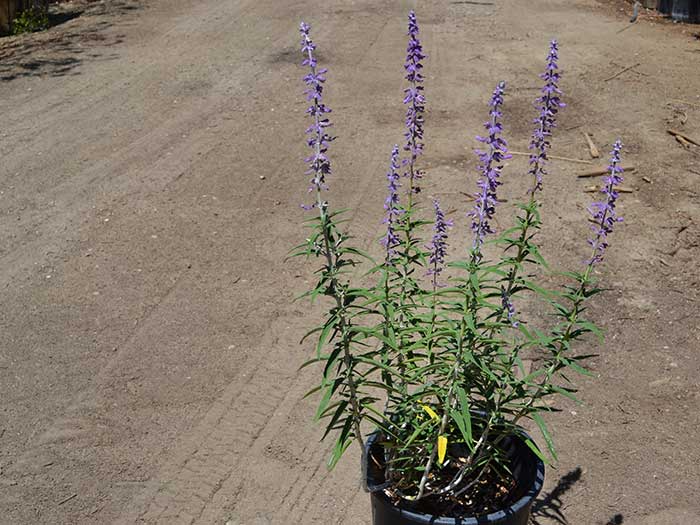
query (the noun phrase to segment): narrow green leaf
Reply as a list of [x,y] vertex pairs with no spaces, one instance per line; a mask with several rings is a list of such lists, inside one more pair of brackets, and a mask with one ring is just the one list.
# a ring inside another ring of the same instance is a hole
[[535,412],[531,416],[533,420],[538,426],[547,445],[549,451],[554,459],[557,460],[557,455],[554,446],[552,438],[548,430],[544,421],[540,415]]
[[526,444],[538,457],[540,459],[546,464],[549,465],[551,464],[548,458],[544,456],[537,446],[536,445],[531,439],[527,438],[525,441]]

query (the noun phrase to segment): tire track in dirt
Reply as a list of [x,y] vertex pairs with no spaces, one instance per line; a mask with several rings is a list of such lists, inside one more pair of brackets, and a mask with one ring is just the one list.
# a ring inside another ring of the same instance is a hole
[[[173,476],[167,468],[159,475],[159,479],[169,479],[159,488],[150,488],[151,494],[143,496],[149,502],[147,510],[136,517],[132,515],[124,517],[123,524],[135,519],[147,522],[217,523],[232,515],[234,520],[250,520],[262,510],[249,505],[249,490],[265,490],[267,509],[276,509],[263,516],[273,523],[303,523],[309,520],[309,507],[321,518],[327,513],[322,506],[310,504],[332,475],[327,472],[325,465],[329,444],[313,448],[303,447],[293,458],[291,468],[283,458],[267,457],[266,448],[277,445],[276,437],[284,434],[288,426],[288,415],[298,411],[299,400],[312,383],[304,376],[295,378],[286,385],[282,382],[274,387],[287,391],[282,395],[273,395],[265,366],[254,370],[253,388],[239,391],[234,385],[217,406],[205,419],[205,423],[188,436],[188,441],[199,443],[196,447],[191,443],[188,451],[178,452],[180,467]],[[345,198],[349,193],[351,216],[358,216],[363,202],[385,169],[380,162],[363,170],[353,192],[343,191]],[[374,44],[386,37],[387,21],[376,22],[380,29],[357,63],[357,67],[373,63],[378,58],[373,55]],[[271,395],[275,402],[273,406],[263,406],[263,418],[254,417],[245,398],[254,394],[264,397]],[[373,131],[371,124],[357,130],[357,135],[370,141],[356,149],[377,149],[372,142]],[[221,463],[222,457],[215,452],[223,446],[229,450],[227,474],[222,476]],[[275,472],[284,479],[283,483],[256,485],[267,479],[263,471]],[[338,516],[344,514],[343,508],[352,504],[356,499],[352,496],[346,500],[334,502]],[[353,481],[345,492],[350,495],[360,492],[355,473],[344,478]],[[369,248],[381,224],[377,221],[374,231],[362,236]],[[343,469],[344,473],[357,471],[351,457]],[[310,425],[310,412],[304,409],[307,416],[299,425]],[[313,458],[311,462],[294,461],[308,454]],[[313,440],[315,434],[301,430],[302,435]],[[212,478],[198,486],[198,482],[207,477],[207,471]],[[244,422],[241,428],[236,428],[235,421]],[[231,404],[230,400],[235,398],[241,401]],[[228,414],[221,416],[222,406]]]
[[[160,473],[156,482],[132,503],[136,508],[145,503],[146,507],[135,514],[130,513],[120,518],[119,523],[145,522],[150,523],[192,523],[221,486],[221,482],[231,474],[242,458],[249,451],[270,417],[287,395],[285,389],[281,387],[292,377],[283,369],[274,370],[265,366],[265,360],[260,357],[255,363],[247,363],[243,371],[212,406],[195,431],[188,436],[187,443],[178,450]],[[279,344],[279,339],[263,337],[265,343],[257,353],[262,355],[265,347],[274,348]]]
[[[231,498],[240,492],[243,484],[260,474],[260,470],[249,464],[250,458],[261,457],[274,437],[285,433],[287,415],[294,411],[300,400],[310,387],[308,375],[297,374],[296,368],[305,358],[298,348],[289,352],[286,346],[291,341],[294,346],[303,332],[303,326],[290,325],[288,310],[283,320],[270,325],[270,333],[290,333],[290,327],[296,335],[282,340],[265,336],[244,369],[212,407],[196,430],[187,436],[185,445],[181,446],[158,475],[158,479],[168,481],[153,483],[133,504],[137,507],[147,506],[146,510],[120,517],[119,523],[214,523],[223,519],[223,511],[231,508]],[[271,502],[285,503],[288,485],[272,486],[267,496]],[[290,486],[299,487],[298,480],[307,478],[308,471],[298,469],[299,464],[295,463],[295,479]],[[355,192],[350,207],[355,209],[365,195],[364,191]],[[320,458],[313,468],[314,473],[325,471],[324,458]],[[375,165],[367,174],[381,173],[381,165]],[[359,186],[366,187],[368,174]],[[276,363],[284,364],[284,368],[275,369]],[[318,437],[311,434],[306,437],[315,441]],[[322,450],[327,453],[327,445]]]
[[[184,443],[167,461],[157,479],[166,481],[153,483],[134,500],[134,507],[141,510],[128,513],[120,518],[119,523],[145,522],[150,523],[212,523],[220,521],[228,511],[233,511],[231,498],[235,498],[244,488],[246,481],[260,476],[260,470],[249,464],[249,458],[265,457],[265,449],[273,443],[276,436],[283,435],[287,426],[286,416],[296,410],[300,399],[309,388],[309,377],[297,374],[296,367],[305,359],[301,354],[289,363],[290,357],[279,345],[279,340],[264,338],[265,343],[255,351],[257,361],[247,362],[239,378],[250,377],[243,387],[239,385],[240,379],[236,379],[207,414],[198,428],[187,436]],[[313,464],[311,477],[306,468],[300,471],[298,461],[290,472],[293,477],[290,483],[272,488],[269,498],[273,507],[286,506],[292,494],[300,487],[306,494],[312,494],[311,484],[318,472],[325,473],[325,457],[319,457]],[[357,214],[370,186],[376,185],[376,178],[384,172],[383,166],[378,163],[365,170],[353,188],[338,189],[343,197],[349,197],[352,214]],[[354,130],[359,135],[369,141],[364,147],[371,149],[371,127]],[[285,362],[287,367],[270,375],[269,362]],[[282,323],[271,324],[271,333],[288,333]],[[268,458],[271,472],[286,466]],[[292,29],[281,41],[289,41]],[[326,444],[320,449],[324,456],[328,449]],[[309,434],[306,439],[316,440],[315,434]],[[372,53],[369,48],[363,55],[363,59]],[[378,26],[386,28],[386,21],[380,21]],[[302,327],[296,327],[295,333],[302,334]],[[299,484],[299,480],[307,480],[306,484]]]

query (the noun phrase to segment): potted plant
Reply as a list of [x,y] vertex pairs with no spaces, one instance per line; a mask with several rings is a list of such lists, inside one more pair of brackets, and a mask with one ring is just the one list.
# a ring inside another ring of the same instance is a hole
[[[318,66],[308,24],[300,24],[311,126],[307,129],[309,189],[315,200],[303,208],[315,212],[308,222],[311,234],[292,254],[320,259],[317,284],[304,296],[329,302],[325,320],[304,337],[315,339],[315,355],[307,364],[321,364],[321,382],[311,391],[320,397],[316,418],[327,421],[324,437],[331,435],[336,439],[329,461],[331,469],[354,441],[362,450],[363,484],[371,493],[374,525],[426,523],[437,524],[527,524],[531,504],[543,485],[544,463],[557,455],[541,413],[553,410],[548,399],[556,394],[575,399],[568,372],[588,373],[581,363],[589,356],[573,353],[572,342],[599,330],[583,317],[585,301],[598,293],[591,272],[602,260],[613,225],[621,220],[616,213],[617,187],[622,180],[620,162],[621,142],[615,143],[601,201],[591,205],[590,256],[580,270],[556,275],[569,281],[558,291],[535,283],[535,276],[550,271],[535,242],[541,223],[539,202],[554,123],[561,107],[557,41],[551,41],[532,139],[528,175],[532,187],[517,209],[513,227],[497,234],[490,227],[499,202],[497,194],[505,159],[510,158],[501,123],[506,83],[500,82],[494,90],[478,156],[479,177],[473,205],[468,212],[472,242],[459,250],[464,256],[447,264],[449,222],[438,201],[433,201],[434,220],[421,217],[421,184],[425,101],[422,70],[424,58],[415,12],[409,13],[405,98],[406,122],[402,157],[399,145],[393,147],[388,168],[382,256],[379,261],[353,246],[343,226],[345,214],[326,201],[327,181],[332,171],[327,149],[333,140],[328,108],[323,99],[326,70]],[[553,318],[527,320],[523,304],[536,298],[552,308]],[[529,419],[538,427],[550,455],[543,454],[519,424]],[[369,285],[353,285],[355,278]]]

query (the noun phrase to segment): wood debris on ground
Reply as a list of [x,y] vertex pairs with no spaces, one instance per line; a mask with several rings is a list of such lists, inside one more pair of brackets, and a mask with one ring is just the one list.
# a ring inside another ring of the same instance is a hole
[[[601,176],[605,175],[609,173],[609,167],[601,167],[596,169],[586,172],[578,174],[576,178],[585,178],[592,177]],[[636,170],[636,166],[623,166],[622,168],[624,172],[631,172]]]
[[592,158],[598,158],[600,157],[600,153],[598,149],[594,143],[590,135],[586,132],[583,132],[584,136],[587,142],[589,150],[589,152]]
[[671,129],[667,129],[667,132],[672,135],[683,144],[679,138],[683,141],[700,147],[700,139],[696,139],[691,137],[684,133],[677,130]]

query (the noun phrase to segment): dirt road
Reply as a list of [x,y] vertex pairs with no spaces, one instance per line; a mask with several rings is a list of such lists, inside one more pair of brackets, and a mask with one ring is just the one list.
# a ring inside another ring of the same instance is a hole
[[[355,210],[353,232],[370,251],[379,235],[387,154],[402,134],[402,68],[406,12],[416,7],[427,54],[427,195],[439,195],[464,227],[465,196],[474,186],[473,138],[483,120],[488,93],[499,79],[509,81],[505,128],[513,149],[525,151],[547,41],[555,35],[560,40],[566,102],[553,154],[586,159],[585,129],[604,151],[618,135],[625,140],[627,162],[639,168],[628,176],[621,212],[625,217],[603,269],[602,284],[613,289],[592,310],[609,335],[593,365],[600,378],[582,381],[583,406],[562,405],[563,412],[550,418],[562,461],[548,472],[546,490],[536,508],[537,523],[553,523],[564,515],[573,524],[700,524],[697,427],[700,423],[700,335],[697,321],[700,248],[700,148],[684,150],[664,130],[672,125],[700,138],[700,45],[680,30],[645,19],[622,33],[629,17],[591,0],[498,0],[480,3],[441,0],[417,5],[410,1],[153,0],[98,3],[48,33],[0,42],[0,258],[0,522],[4,524],[68,523],[368,524],[368,500],[358,487],[358,468],[352,454],[331,474],[323,467],[328,448],[310,421],[315,400],[300,400],[315,378],[313,370],[296,371],[309,352],[297,342],[316,317],[306,304],[291,301],[311,280],[311,267],[283,260],[289,248],[303,238],[303,121],[297,27],[302,18],[313,24],[323,66],[329,67],[328,96],[338,137],[331,150],[335,171],[330,198]],[[577,264],[585,255],[587,187],[594,182],[575,179],[583,165],[554,161],[545,188],[545,251],[555,265]],[[513,158],[503,191],[511,203],[522,193],[524,158]]]

